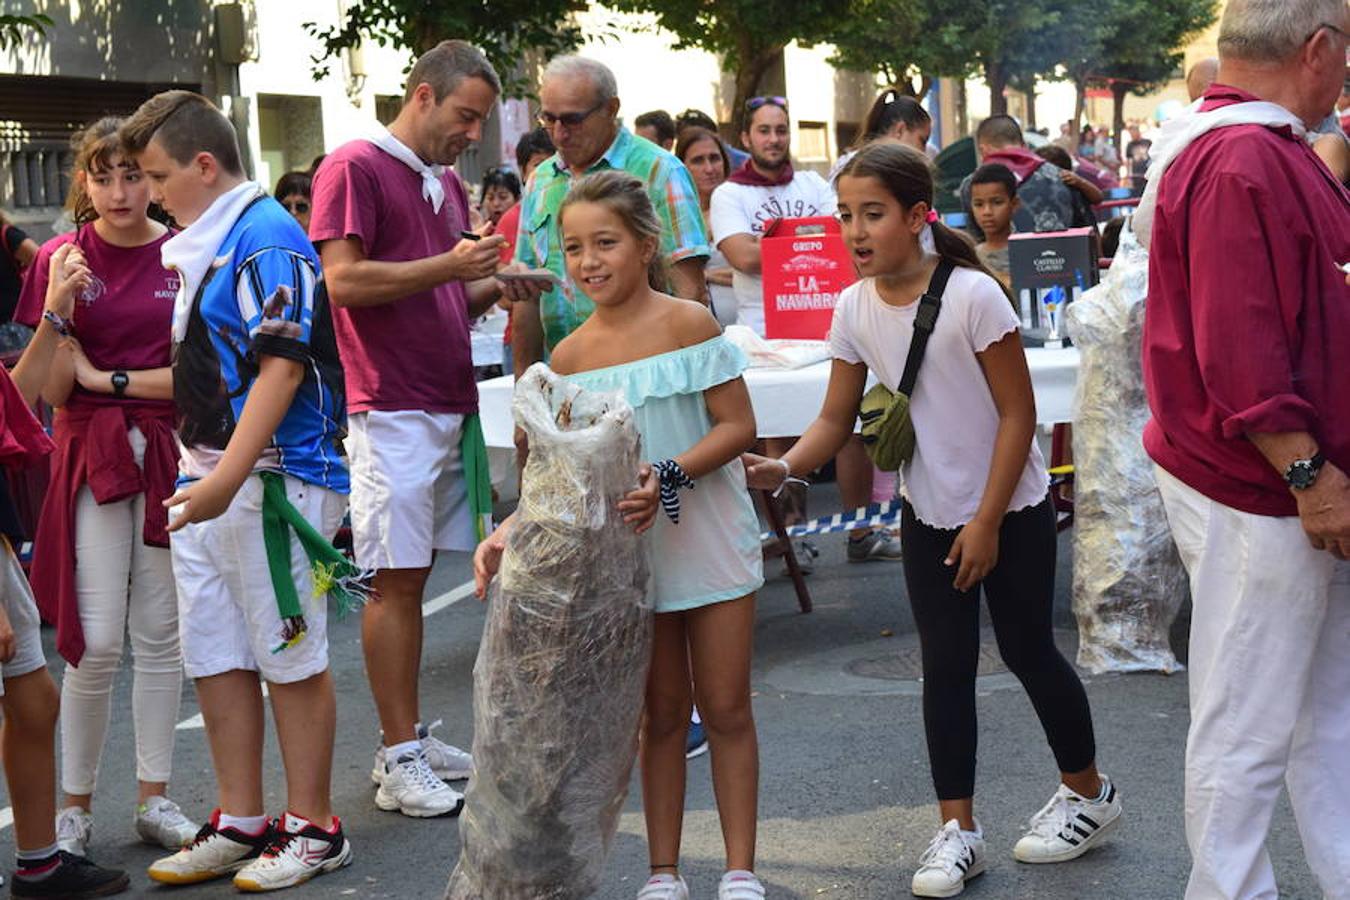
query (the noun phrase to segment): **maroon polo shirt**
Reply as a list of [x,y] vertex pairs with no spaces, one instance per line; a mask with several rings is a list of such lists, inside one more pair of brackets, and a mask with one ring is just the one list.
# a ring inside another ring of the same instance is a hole
[[[1350,196],[1305,142],[1288,130],[1244,125],[1219,128],[1198,138],[1179,155],[1160,181],[1151,241],[1148,302],[1143,344],[1143,368],[1152,417],[1144,432],[1144,446],[1153,460],[1181,481],[1217,502],[1249,513],[1276,516],[1296,516],[1296,502],[1280,476],[1246,437],[1247,433],[1311,432],[1329,461],[1350,471],[1350,289],[1337,265],[1350,261]],[[1206,93],[1202,110],[1258,99],[1243,91],[1216,83]]]

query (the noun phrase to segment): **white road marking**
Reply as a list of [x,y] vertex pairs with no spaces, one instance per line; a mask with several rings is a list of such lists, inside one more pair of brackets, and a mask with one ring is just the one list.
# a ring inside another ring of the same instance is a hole
[[474,594],[474,581],[469,581],[439,596],[423,603],[423,617],[426,618]]
[[[423,603],[423,617],[427,618],[474,594],[474,583],[470,580],[440,595]],[[204,728],[204,721],[200,712],[176,724],[176,730],[191,730]],[[11,826],[13,821],[12,807],[4,807],[0,812],[0,832]],[[267,697],[267,685],[263,683],[263,694]]]

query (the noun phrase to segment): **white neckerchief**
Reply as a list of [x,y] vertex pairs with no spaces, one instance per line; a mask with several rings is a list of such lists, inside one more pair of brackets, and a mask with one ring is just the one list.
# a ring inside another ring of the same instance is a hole
[[412,150],[385,128],[367,139],[372,143],[419,174],[422,180],[422,195],[431,205],[434,212],[439,213],[446,196],[442,176],[446,168],[438,164],[427,164]]
[[210,269],[227,264],[228,256],[216,257],[217,252],[232,227],[251,202],[260,196],[266,196],[266,192],[257,182],[245,181],[218,197],[194,223],[164,243],[161,249],[163,267],[177,272],[180,281],[175,303],[172,328],[173,340],[177,344],[184,339],[190,311],[198,289]]
[[1146,188],[1132,220],[1132,228],[1141,245],[1147,249],[1151,241],[1151,232],[1159,187],[1164,173],[1188,145],[1204,134],[1219,128],[1254,124],[1272,128],[1288,126],[1301,139],[1307,131],[1305,124],[1295,115],[1283,107],[1269,101],[1246,101],[1230,104],[1205,112],[1198,111],[1203,98],[1188,108],[1186,112],[1164,123],[1151,147]]

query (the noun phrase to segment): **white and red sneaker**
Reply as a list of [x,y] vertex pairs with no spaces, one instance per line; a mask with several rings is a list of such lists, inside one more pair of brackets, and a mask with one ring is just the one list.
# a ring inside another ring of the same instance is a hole
[[216,809],[191,842],[183,846],[179,851],[152,864],[148,870],[149,877],[156,882],[171,884],[191,884],[226,876],[236,872],[258,857],[273,838],[270,825],[254,836],[231,827],[219,828],[220,809]]
[[353,852],[343,832],[340,820],[334,816],[331,828],[325,829],[288,812],[279,819],[271,841],[258,857],[238,871],[234,878],[234,886],[244,892],[262,892],[282,889],[303,883],[317,875],[333,871],[350,864]]

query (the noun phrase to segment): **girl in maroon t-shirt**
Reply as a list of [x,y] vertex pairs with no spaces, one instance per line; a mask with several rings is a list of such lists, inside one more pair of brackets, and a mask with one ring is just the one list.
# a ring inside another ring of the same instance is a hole
[[49,258],[59,246],[72,242],[80,248],[94,277],[77,298],[71,319],[52,323],[67,336],[42,392],[45,400],[57,409],[50,485],[39,520],[31,582],[44,618],[57,626],[57,648],[67,662],[62,688],[62,787],[66,797],[56,821],[60,848],[83,855],[92,828],[91,805],[110,712],[112,689],[128,630],[133,654],[133,712],[139,786],[135,826],[141,840],[175,850],[198,830],[165,795],[170,773],[182,675],[175,596],[162,501],[171,493],[176,470],[170,366],[171,320],[179,278],[163,268],[159,254],[169,230],[148,216],[149,183],[133,162],[122,157],[117,136],[120,119],[104,118],[75,138],[76,155],[69,206],[78,230],[47,241],[29,271],[15,319],[33,326],[42,318]]

